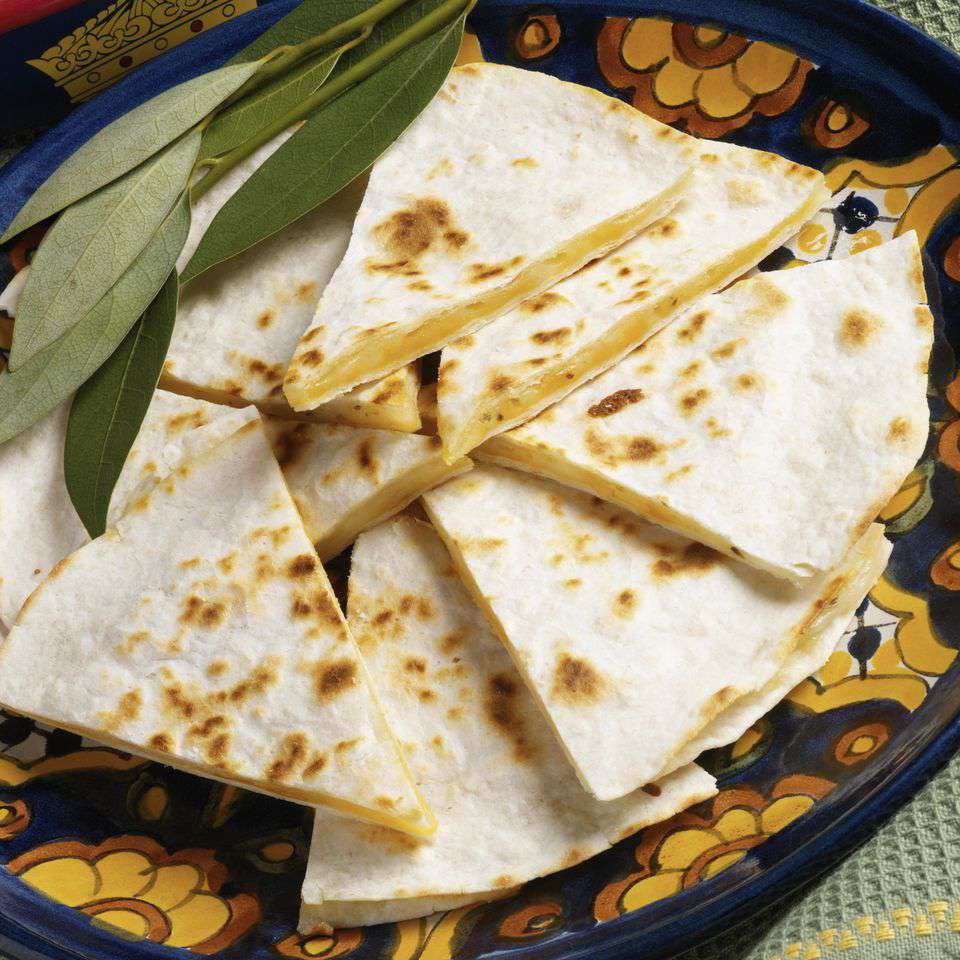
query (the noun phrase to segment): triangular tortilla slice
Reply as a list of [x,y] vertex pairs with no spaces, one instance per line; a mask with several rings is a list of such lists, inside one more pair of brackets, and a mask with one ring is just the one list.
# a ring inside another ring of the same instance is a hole
[[477,328],[630,237],[673,205],[689,177],[693,140],[613,98],[544,74],[494,64],[472,64],[454,68],[435,99],[372,168],[347,252],[325,292],[312,325],[301,340],[285,380],[284,391],[294,410],[310,409],[363,382],[385,374]]
[[658,783],[611,803],[600,803],[584,791],[507,653],[462,584],[438,535],[428,524],[403,516],[361,535],[354,547],[349,586],[349,621],[380,694],[388,720],[404,747],[411,772],[440,825],[429,840],[414,841],[383,829],[318,812],[303,893],[302,930],[321,924],[354,926],[418,916],[450,898],[487,899],[536,877],[576,864],[640,829],[716,793],[713,778],[693,764]]
[[[182,291],[176,323],[163,372],[162,385],[167,389],[220,403],[239,405],[253,403],[266,412],[285,417],[291,413],[282,395],[282,379],[297,342],[310,323],[323,290],[346,249],[365,184],[362,178],[292,225],[236,257],[202,274]],[[405,367],[374,383],[365,385],[312,412],[310,419],[409,431],[420,427],[415,403],[419,379],[413,367]],[[289,131],[271,141],[236,167],[194,205],[190,235],[178,263],[182,270],[220,208],[289,136]]]
[[509,648],[588,789],[601,800],[612,800],[661,775],[676,752],[737,698],[762,689],[789,651],[804,641],[803,635],[827,629],[834,617],[850,616],[871,583],[846,591],[865,561],[858,549],[834,571],[801,589],[726,557],[702,545],[642,521],[595,498],[529,475],[483,465],[422,497],[471,592]]
[[471,468],[471,460],[463,458],[450,466],[443,460],[438,438],[413,434],[321,424],[296,423],[274,420],[267,423],[268,434],[307,533],[322,561],[333,558],[355,540],[358,534],[398,513],[423,493],[442,482]]
[[521,427],[488,442],[477,454],[584,489],[781,577],[799,580],[820,574],[836,564],[887,503],[923,452],[928,433],[927,366],[933,332],[916,238],[912,233],[851,257],[757,276],[703,301],[621,363]]
[[133,502],[114,528],[64,559],[29,599],[0,650],[0,702],[13,710],[183,769],[303,803],[330,806],[349,814],[426,836],[435,825],[407,776],[401,754],[386,725],[358,651],[321,566],[304,531],[260,423],[253,420],[208,452],[185,462],[150,493]]
[[[46,578],[56,563],[88,541],[88,536],[71,503],[64,478],[63,455],[70,404],[68,400],[27,431],[0,445],[0,529],[10,549],[0,550],[0,622],[9,630],[27,597]],[[257,415],[253,408],[234,409],[157,391],[114,489],[108,515],[108,525],[114,525],[131,500],[171,473],[184,460],[213,446]]]
[[439,380],[439,430],[448,459],[463,455],[489,437],[522,423],[616,362],[676,316],[695,299],[731,283],[797,231],[830,196],[821,173],[768,153],[721,143],[702,144],[693,180],[671,213],[611,253],[468,336],[457,338],[444,349]]

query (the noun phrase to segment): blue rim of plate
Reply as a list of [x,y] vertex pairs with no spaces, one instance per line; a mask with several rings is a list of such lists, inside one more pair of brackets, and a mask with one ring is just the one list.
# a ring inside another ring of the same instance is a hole
[[[864,841],[960,750],[960,676],[945,676],[892,747],[861,776],[839,788],[798,823],[771,837],[755,851],[757,856],[727,869],[722,891],[710,880],[635,913],[628,913],[593,929],[567,932],[546,943],[513,946],[488,952],[486,958],[536,960],[618,960],[641,955],[647,960],[671,957],[735,926],[811,881]],[[753,37],[787,43],[797,52],[818,62],[827,49],[831,59],[855,57],[859,70],[894,76],[903,97],[918,110],[950,118],[951,128],[941,139],[960,143],[960,116],[954,91],[960,87],[960,56],[911,25],[860,0],[661,0],[655,2],[552,0],[552,10],[636,16],[662,14],[695,23],[720,21]],[[216,67],[296,5],[296,0],[283,0],[199,37],[151,64],[78,110],[4,168],[0,192],[0,223],[8,223],[29,192],[72,150],[117,115],[178,81]],[[18,892],[0,889],[0,949],[16,960],[77,960],[91,956],[116,957],[123,948],[113,936],[87,924],[65,922],[60,932],[76,938],[69,945],[30,931],[8,913],[11,907],[27,910],[36,894],[17,882]],[[481,21],[487,13],[521,8],[515,0],[482,0],[473,17]],[[182,951],[154,946],[155,956],[183,957]],[[960,330],[948,329],[948,338],[958,346]]]

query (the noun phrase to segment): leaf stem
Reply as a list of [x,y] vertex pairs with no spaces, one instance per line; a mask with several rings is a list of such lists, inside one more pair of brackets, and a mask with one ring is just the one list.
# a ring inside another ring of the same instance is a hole
[[[432,12],[335,77],[329,80],[312,95],[259,131],[254,137],[218,158],[206,162],[210,168],[191,189],[191,200],[194,204],[230,171],[252,153],[297,122],[305,120],[311,113],[370,76],[385,63],[404,50],[469,12],[477,0],[447,0]],[[381,0],[397,4],[398,0]]]

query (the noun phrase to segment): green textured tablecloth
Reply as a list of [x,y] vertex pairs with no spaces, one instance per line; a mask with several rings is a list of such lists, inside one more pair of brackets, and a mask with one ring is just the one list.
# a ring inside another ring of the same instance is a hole
[[[868,842],[804,892],[790,897],[787,906],[776,905],[697,950],[686,952],[676,960],[946,960],[960,957],[960,757],[956,757],[942,772]],[[878,7],[910,20],[941,41],[960,49],[960,0],[877,0]]]

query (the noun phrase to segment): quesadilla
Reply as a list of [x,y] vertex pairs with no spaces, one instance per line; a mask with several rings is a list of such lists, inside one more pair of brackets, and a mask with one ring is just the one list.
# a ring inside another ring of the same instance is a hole
[[423,496],[423,502],[473,595],[503,640],[558,735],[585,787],[600,800],[616,799],[672,769],[671,758],[737,698],[760,690],[804,636],[843,626],[871,585],[860,576],[870,545],[853,551],[835,570],[799,589],[582,493],[521,473],[483,465]]
[[[253,403],[266,412],[281,416],[292,415],[282,395],[282,378],[299,339],[310,323],[324,287],[345,252],[365,184],[362,177],[306,216],[274,236],[196,278],[182,291],[176,323],[160,383],[167,389],[216,402],[237,405]],[[410,431],[420,427],[415,401],[420,381],[413,366],[402,367],[381,380],[361,386],[312,412],[310,419]],[[230,172],[193,206],[190,234],[177,266],[182,270],[220,208],[289,136],[289,131],[271,141]]]
[[925,301],[922,265],[914,233],[853,256],[755,277],[699,302],[677,321],[609,371],[522,426],[489,442],[478,454],[579,487],[778,576],[799,580],[824,573],[840,560],[894,494],[923,451],[928,434],[927,367],[934,325]]
[[378,827],[346,821],[318,811],[304,887],[301,926],[305,931],[321,923],[352,926],[418,916],[453,897],[483,900],[536,877],[576,864],[651,823],[659,821],[716,792],[713,778],[696,766],[687,766],[655,785],[608,804],[599,802],[584,791],[507,654],[461,583],[440,538],[428,524],[402,516],[360,536],[354,548],[349,586],[349,623],[366,660],[389,721],[405,751],[410,771],[439,822],[434,837],[419,842]]
[[181,464],[174,473],[132,504],[114,528],[61,561],[29,599],[0,650],[0,702],[15,711],[189,771],[303,803],[331,806],[350,815],[426,836],[436,826],[414,788],[370,686],[367,673],[322,568],[303,529],[259,421],[252,421],[210,450]]
[[669,214],[611,253],[468,336],[453,340],[443,351],[438,394],[440,433],[448,459],[463,455],[487,438],[525,421],[617,361],[675,317],[695,299],[731,283],[797,231],[829,197],[822,173],[768,153],[721,143],[701,145],[695,172],[687,190]]
[[440,483],[469,469],[472,464],[466,457],[451,466],[444,462],[438,438],[411,434],[331,425],[270,421],[267,426],[274,451],[307,533],[322,561],[331,559],[353,542],[359,533],[398,513],[424,492]]
[[[27,597],[44,580],[56,564],[87,541],[88,536],[71,503],[64,478],[63,453],[70,407],[67,401],[34,426],[0,446],[0,525],[7,543],[17,546],[0,552],[0,622],[9,630]],[[128,503],[172,472],[182,461],[214,445],[257,415],[253,409],[234,409],[157,391],[114,489],[108,515],[108,525],[114,525],[125,510]]]
[[651,119],[621,101],[544,74],[491,64],[471,64],[454,68],[436,97],[374,166],[347,251],[325,292],[311,326],[302,338],[285,379],[284,392],[294,410],[312,409],[358,384],[383,375],[475,329],[622,242],[670,208],[688,180],[694,140]]

